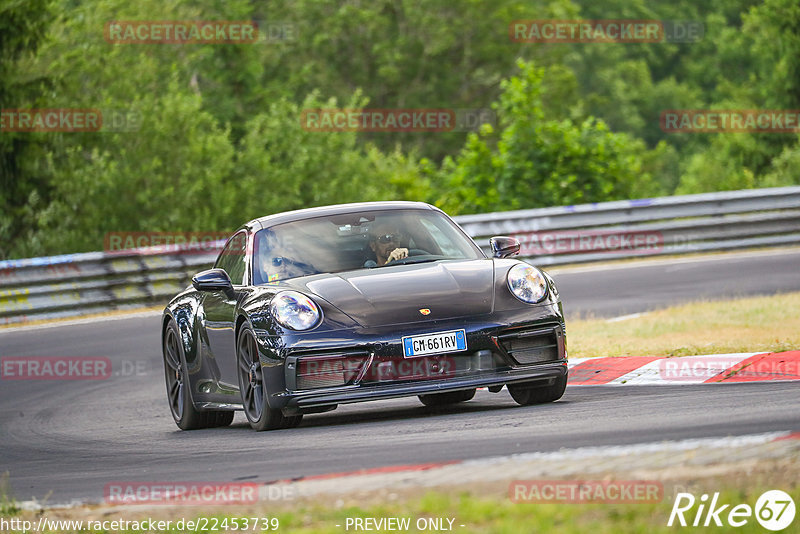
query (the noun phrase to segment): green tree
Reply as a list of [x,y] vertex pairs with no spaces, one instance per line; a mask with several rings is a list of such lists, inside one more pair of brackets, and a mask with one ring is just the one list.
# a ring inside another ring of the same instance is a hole
[[452,211],[462,213],[539,207],[616,199],[643,195],[656,190],[650,174],[643,169],[645,145],[624,134],[615,134],[601,121],[591,118],[580,121],[548,119],[545,115],[546,104],[542,101],[541,88],[546,75],[545,69],[519,61],[520,74],[502,83],[503,92],[496,107],[503,120],[495,149],[490,144],[491,128],[486,128],[482,135],[472,135],[457,159],[444,161],[443,172],[450,176],[448,190],[439,203]]
[[[53,87],[55,80],[49,75],[38,76],[29,71],[30,63],[45,39],[47,30],[54,16],[51,0],[30,0],[0,3],[0,109],[13,109],[34,107],[43,101],[41,96]],[[36,224],[37,212],[47,201],[50,195],[47,179],[39,165],[41,155],[49,150],[49,138],[43,135],[8,131],[0,131],[0,258],[7,257],[15,242],[25,240]]]
[[[500,0],[496,2],[423,0],[252,2],[248,0],[144,0],[132,3],[125,0],[10,0],[0,5],[0,104],[4,108],[65,107],[113,109],[140,118],[134,131],[85,133],[0,133],[0,257],[98,249],[105,232],[115,230],[224,230],[268,212],[325,203],[400,198],[434,201],[455,212],[473,212],[656,195],[797,183],[798,136],[775,134],[672,134],[660,130],[659,113],[669,108],[800,108],[800,8],[795,0],[681,0],[656,4],[642,0]],[[485,108],[495,103],[499,126],[478,133],[325,133],[303,130],[299,117],[307,107],[335,106],[340,101],[348,107]],[[685,19],[704,23],[705,33],[700,41],[617,44],[512,43],[507,32],[513,19]],[[108,43],[102,31],[112,20],[240,20],[257,19],[265,29],[286,27],[288,39],[236,45],[128,45]]]
[[[285,22],[295,29],[294,38],[271,48],[264,72],[263,87],[283,87],[289,93],[304,95],[318,88],[341,101],[347,101],[355,90],[361,90],[369,99],[371,108],[487,108],[498,97],[500,82],[514,72],[516,57],[524,57],[548,64],[554,63],[561,54],[558,50],[511,43],[508,32],[511,21],[519,19],[571,18],[578,10],[567,0],[496,0],[491,2],[436,0],[390,0],[341,2],[337,0],[297,0],[275,4],[266,4],[256,10],[256,17],[268,22]],[[361,134],[361,138],[391,152],[399,143],[406,152],[412,151],[438,162],[446,155],[456,152],[465,142],[467,134],[462,132],[420,134],[422,133]]]
[[[247,124],[247,133],[240,144],[234,175],[238,217],[250,218],[281,211],[328,204],[400,198],[412,198],[418,194],[419,174],[413,160],[399,153],[385,154],[373,146],[359,144],[356,132],[317,132],[306,129],[300,119],[303,109],[337,108],[337,100],[321,101],[317,93],[311,93],[299,104],[283,99],[271,104],[268,110],[253,117]],[[367,101],[357,93],[344,108],[362,108]]]
[[[800,109],[800,6],[794,0],[767,0],[761,4],[751,7],[741,14],[741,32],[736,35],[727,30],[724,35],[732,41],[717,40],[718,45],[729,56],[737,56],[746,68],[739,67],[717,75],[722,81],[723,93],[718,90],[712,107],[723,109]],[[731,189],[765,187],[776,184],[800,183],[800,179],[785,172],[787,161],[793,161],[798,148],[797,136],[772,133],[722,133],[700,136],[684,154],[682,174],[677,193],[691,193]]]
[[174,80],[163,95],[143,95],[136,103],[135,113],[145,118],[139,131],[91,134],[102,137],[102,142],[93,143],[86,139],[84,145],[74,144],[66,147],[57,166],[52,158],[54,199],[41,214],[41,227],[20,250],[21,254],[100,250],[107,232],[148,231],[231,231],[236,224],[232,222],[236,207],[236,196],[230,180],[235,154],[227,131],[203,108],[201,96],[178,88]]

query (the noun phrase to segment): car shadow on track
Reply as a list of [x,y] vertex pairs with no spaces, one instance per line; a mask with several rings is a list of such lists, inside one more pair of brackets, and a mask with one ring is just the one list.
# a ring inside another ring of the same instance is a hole
[[[532,406],[520,406],[513,402],[505,399],[483,399],[477,402],[473,401],[454,405],[436,407],[416,406],[391,407],[369,406],[362,405],[357,408],[353,406],[340,407],[341,412],[334,411],[321,414],[314,414],[306,415],[298,427],[289,431],[297,431],[306,428],[335,427],[344,427],[358,424],[395,422],[415,420],[426,420],[439,417],[468,417],[478,414],[500,413],[509,410],[531,410],[548,411],[570,403],[562,399],[556,403]],[[229,428],[250,430],[249,425],[240,414]]]
[[378,407],[361,409],[357,411],[344,412],[340,413],[332,412],[304,417],[300,427],[336,426],[374,422],[381,422],[427,418],[456,415],[465,415],[498,411],[514,407],[510,405],[491,405],[484,403],[477,403],[473,404],[465,403],[459,405],[436,407],[424,407],[383,408]]

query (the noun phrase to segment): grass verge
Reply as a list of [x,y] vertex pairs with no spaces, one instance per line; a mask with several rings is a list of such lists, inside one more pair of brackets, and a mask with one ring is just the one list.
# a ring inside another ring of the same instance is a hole
[[800,292],[763,297],[752,297],[723,301],[701,301],[651,312],[625,320],[610,322],[605,319],[580,319],[567,322],[569,356],[577,357],[656,356],[662,357],[745,352],[775,352],[800,349]]
[[[468,533],[518,534],[522,532],[554,532],[566,534],[584,534],[588,532],[602,534],[625,533],[650,534],[705,530],[690,527],[666,526],[672,511],[674,495],[666,494],[661,502],[643,504],[569,503],[513,503],[505,494],[491,496],[437,491],[429,491],[420,496],[394,502],[361,506],[340,503],[336,506],[303,503],[289,508],[252,510],[246,514],[233,511],[222,514],[185,510],[183,529],[175,525],[181,518],[172,514],[172,528],[152,531],[148,527],[123,530],[96,528],[86,521],[108,522],[119,518],[116,514],[108,512],[92,520],[84,519],[83,528],[45,529],[40,533],[86,533],[125,532],[129,534],[143,534],[147,532],[189,532],[185,525],[188,518],[201,521],[207,528],[203,532],[230,532],[236,523],[242,528],[244,518],[254,516],[267,518],[267,528],[249,529],[248,532],[281,532],[295,534],[329,534],[360,531],[352,526],[355,518],[377,520],[395,518],[407,520],[408,529],[369,529],[386,531],[429,532],[440,530]],[[796,502],[800,502],[800,487],[796,483],[791,487],[767,480],[762,473],[739,474],[735,479],[708,481],[686,487],[697,498],[696,505],[684,514],[689,526],[695,519],[701,494],[719,492],[718,505],[730,504],[720,516],[723,526],[710,528],[718,532],[757,533],[766,532],[752,515],[743,527],[734,528],[726,524],[727,514],[734,505],[745,504],[754,509],[759,496],[766,491],[782,487]],[[800,519],[796,517],[794,523],[785,532],[793,532]],[[144,521],[145,517],[128,517],[126,521]]]
[[9,472],[0,473],[0,516],[11,516],[20,512],[21,510],[18,506],[11,493],[9,479]]

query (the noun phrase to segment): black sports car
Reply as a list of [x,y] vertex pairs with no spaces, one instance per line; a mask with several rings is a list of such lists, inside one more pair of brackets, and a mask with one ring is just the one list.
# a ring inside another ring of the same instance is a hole
[[508,258],[519,251],[519,242],[509,237],[491,238],[491,259],[443,211],[422,202],[383,202],[340,205],[281,213],[250,221],[233,234],[222,249],[214,268],[194,275],[191,286],[174,298],[165,309],[161,326],[168,402],[177,425],[184,430],[229,425],[235,410],[243,410],[254,430],[296,427],[304,414],[333,410],[338,404],[415,395],[428,407],[470,400],[479,386],[498,393],[505,384],[516,403],[526,405],[557,400],[564,394],[567,378],[565,327],[559,295],[551,277],[527,263]]

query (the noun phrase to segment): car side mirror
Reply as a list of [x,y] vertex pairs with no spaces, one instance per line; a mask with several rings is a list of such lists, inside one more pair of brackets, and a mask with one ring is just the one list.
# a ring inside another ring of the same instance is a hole
[[227,273],[222,269],[216,268],[203,271],[198,273],[192,277],[192,284],[195,289],[199,291],[214,291],[218,290],[229,291],[233,289],[231,281]]
[[518,254],[520,250],[520,243],[516,238],[505,236],[494,236],[496,237],[491,237],[489,241],[493,257],[498,258],[506,258]]

